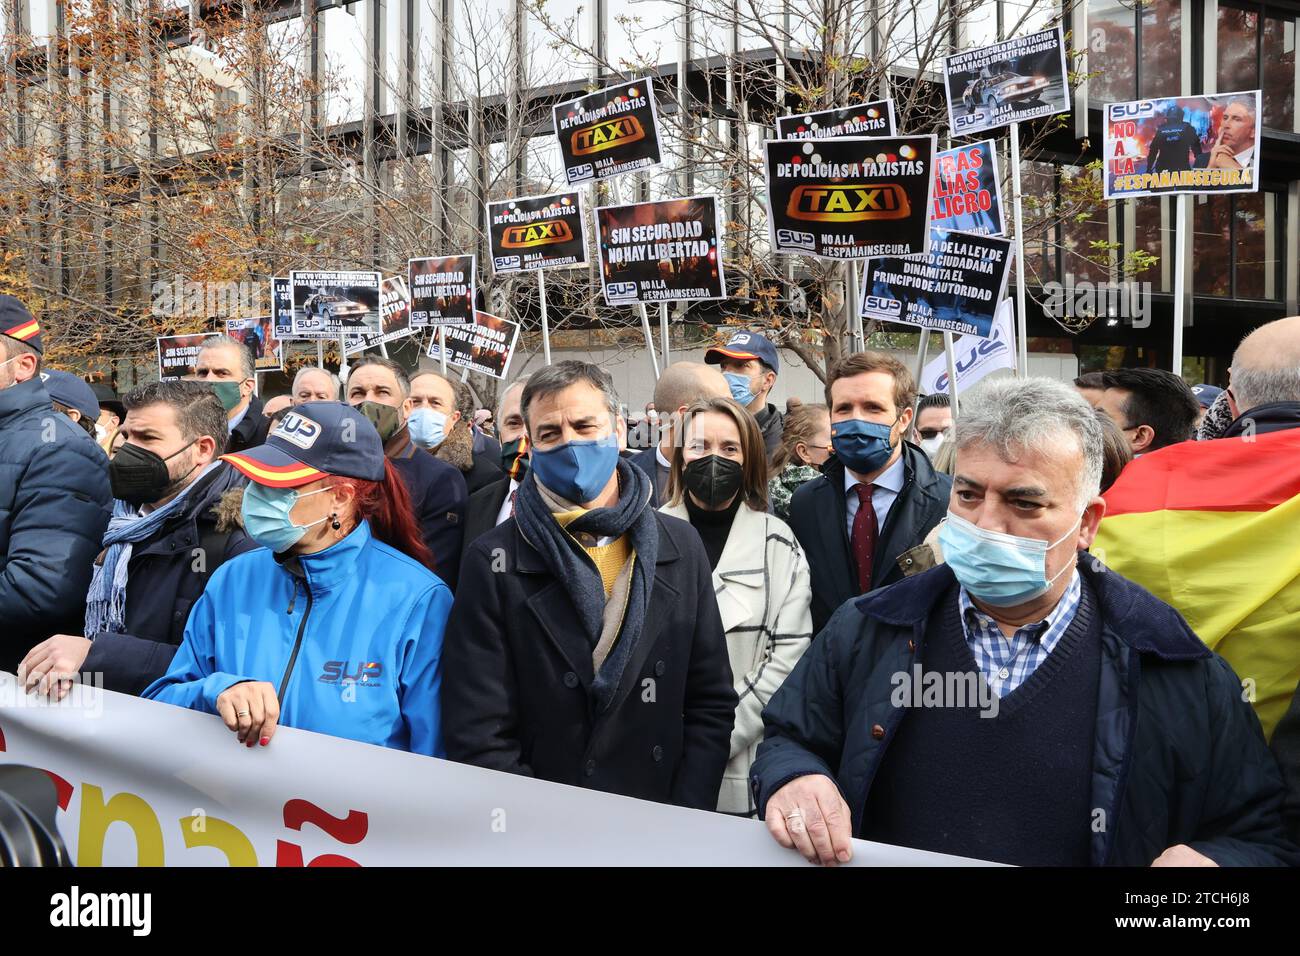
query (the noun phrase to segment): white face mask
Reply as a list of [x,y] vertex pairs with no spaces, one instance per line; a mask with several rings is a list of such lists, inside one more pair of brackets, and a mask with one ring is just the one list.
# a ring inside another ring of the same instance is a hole
[[942,432],[930,438],[921,438],[920,445],[929,457],[933,458],[945,440],[945,436]]
[[[14,356],[0,363],[0,368],[3,368],[16,360],[21,356]],[[6,388],[12,387],[18,384],[18,382],[15,375],[5,387]]]

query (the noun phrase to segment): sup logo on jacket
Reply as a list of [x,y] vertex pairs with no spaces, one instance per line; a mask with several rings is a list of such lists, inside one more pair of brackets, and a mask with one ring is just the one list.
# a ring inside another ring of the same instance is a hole
[[351,684],[376,687],[381,686],[382,664],[378,662],[358,662],[355,672],[349,673],[349,661],[325,661],[322,674],[318,678],[319,682],[329,684]]

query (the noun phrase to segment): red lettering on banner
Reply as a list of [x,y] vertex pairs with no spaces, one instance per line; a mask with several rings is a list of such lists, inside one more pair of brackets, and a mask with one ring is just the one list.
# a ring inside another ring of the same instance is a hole
[[[300,831],[304,823],[311,823],[341,843],[358,844],[364,839],[368,830],[368,815],[362,811],[350,810],[345,818],[337,818],[312,802],[300,799],[291,799],[284,804],[283,813],[285,828]],[[279,839],[277,843],[277,855],[276,866],[281,867],[304,867],[302,847]],[[361,866],[356,861],[340,855],[324,854],[314,858],[304,865],[311,867]]]

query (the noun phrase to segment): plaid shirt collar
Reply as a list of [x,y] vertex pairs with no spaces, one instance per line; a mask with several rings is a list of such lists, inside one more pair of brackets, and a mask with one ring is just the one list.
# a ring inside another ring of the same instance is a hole
[[994,619],[977,608],[964,587],[959,588],[959,605],[964,635],[978,666],[994,692],[1003,698],[1019,687],[1049,655],[1071,624],[1078,607],[1082,590],[1082,578],[1075,568],[1070,583],[1059,602],[1049,615],[1041,621],[1020,627],[1010,639],[1004,635]]

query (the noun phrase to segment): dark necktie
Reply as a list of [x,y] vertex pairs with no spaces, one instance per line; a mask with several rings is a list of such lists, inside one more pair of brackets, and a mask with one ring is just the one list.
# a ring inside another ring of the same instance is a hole
[[871,587],[873,560],[878,533],[877,521],[872,501],[873,484],[859,483],[852,488],[858,494],[859,504],[853,521],[851,543],[858,574],[858,594],[866,593]]

